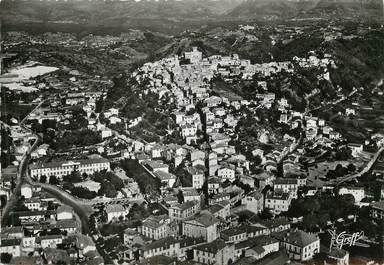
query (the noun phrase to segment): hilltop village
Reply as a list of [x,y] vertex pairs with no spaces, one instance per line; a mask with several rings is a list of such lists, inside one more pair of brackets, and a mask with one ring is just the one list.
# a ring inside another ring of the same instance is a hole
[[[141,65],[128,76],[123,75],[113,80],[81,73],[75,69],[50,68],[32,61],[1,77],[7,87],[6,96],[26,103],[34,94],[33,107],[20,119],[20,111],[9,115],[2,122],[2,218],[1,243],[2,263],[19,264],[219,264],[314,264],[374,264],[374,260],[350,245],[348,250],[331,245],[330,231],[365,232],[358,242],[369,245],[372,252],[381,248],[384,239],[379,235],[384,217],[384,191],[383,170],[384,134],[371,131],[364,140],[355,141],[320,112],[338,106],[338,116],[346,119],[359,116],[374,109],[361,103],[358,96],[363,88],[355,87],[346,95],[337,86],[331,100],[317,101],[323,91],[314,86],[304,91],[289,91],[286,83],[307,71],[315,73],[315,85],[332,84],[330,77],[332,70],[339,67],[331,54],[312,52],[302,58],[295,56],[291,60],[257,64],[236,54],[205,56],[196,46],[190,51]],[[383,91],[378,88],[372,92],[381,96]],[[243,31],[253,30],[242,26]]]

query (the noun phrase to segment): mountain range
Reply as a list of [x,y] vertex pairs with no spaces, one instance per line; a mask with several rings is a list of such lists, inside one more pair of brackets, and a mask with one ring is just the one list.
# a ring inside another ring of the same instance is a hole
[[338,18],[353,17],[379,21],[384,17],[382,0],[158,0],[154,0],[98,1],[73,0],[61,1],[15,0],[2,0],[0,4],[0,14],[5,25],[9,26],[26,23],[46,23],[77,24],[94,27],[101,26],[107,27],[142,28],[146,27],[157,30],[170,31],[183,30],[192,26],[200,26],[207,22],[236,20],[237,21],[246,21],[270,19],[309,18]]

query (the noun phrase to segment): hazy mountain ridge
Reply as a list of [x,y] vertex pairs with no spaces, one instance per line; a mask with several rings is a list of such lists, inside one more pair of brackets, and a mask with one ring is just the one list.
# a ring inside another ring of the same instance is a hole
[[329,0],[320,0],[314,8],[308,11],[308,15],[316,15],[324,17],[338,16],[339,17],[354,16],[358,16],[375,18],[379,19],[384,16],[383,11],[383,6],[381,0],[343,0],[339,1]]
[[301,17],[320,17],[331,18],[354,16],[359,16],[373,18],[380,17],[383,8],[380,0],[255,0],[192,0],[142,1],[138,2],[132,1],[94,1],[90,2],[86,1],[49,2],[43,1],[13,1],[8,0],[0,2],[0,14],[6,24],[29,22],[49,23],[54,22],[68,23],[69,22],[88,25],[119,26],[135,26],[140,23],[144,25],[148,19],[150,23],[156,24],[160,22],[151,20],[161,20],[162,23],[191,21],[200,22],[211,20],[244,20],[263,19],[272,17],[279,19]]
[[232,10],[227,14],[228,16],[243,17],[247,17],[251,18],[257,16],[261,16],[276,15],[280,17],[289,17],[297,15],[300,11],[304,10],[308,10],[316,6],[318,0],[299,0],[295,1],[283,0],[247,0],[240,4]]
[[237,17],[246,17],[251,18],[267,16],[278,16],[278,18],[285,18],[300,17],[304,15],[310,15],[314,17],[325,17],[327,18],[333,15],[334,18],[348,16],[361,16],[366,17],[371,15],[380,17],[382,13],[382,1],[378,0],[247,0],[241,3],[227,14],[228,16]]
[[40,21],[61,21],[92,22],[96,19],[100,21],[107,20],[113,18],[137,18],[186,19],[195,19],[218,16],[238,5],[242,0],[236,0],[208,1],[204,0],[184,1],[169,0],[167,1],[145,1],[135,2],[133,1],[115,2],[93,1],[95,2],[81,1],[55,2],[17,1],[3,1],[0,3],[2,16],[6,19],[12,20],[18,17],[25,19]]

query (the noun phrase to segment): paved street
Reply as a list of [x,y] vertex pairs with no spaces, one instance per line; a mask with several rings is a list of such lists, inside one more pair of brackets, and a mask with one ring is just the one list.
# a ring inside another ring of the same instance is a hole
[[[28,166],[30,158],[30,154],[35,150],[40,142],[39,136],[35,134],[36,140],[31,147],[31,149],[24,156],[20,163],[17,178],[17,185],[15,190],[6,205],[2,210],[1,215],[2,225],[8,225],[8,216],[10,211],[17,201],[18,197],[20,193],[20,186],[24,183],[28,183],[32,185],[39,186],[45,191],[47,192],[63,203],[73,208],[75,212],[81,220],[82,224],[82,229],[84,234],[89,234],[88,217],[93,212],[93,208],[90,206],[92,202],[84,202],[80,200],[75,198],[66,192],[59,188],[55,186],[49,184],[45,184],[33,181],[29,176],[28,171]],[[30,129],[23,125],[27,119],[25,117],[19,125],[32,133]],[[32,111],[27,117],[39,108],[43,102],[42,102],[36,107]]]

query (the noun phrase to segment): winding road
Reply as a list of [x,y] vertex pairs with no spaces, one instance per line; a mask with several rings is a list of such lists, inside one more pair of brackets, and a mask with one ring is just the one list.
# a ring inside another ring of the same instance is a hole
[[[23,156],[18,168],[16,182],[16,186],[13,193],[11,195],[9,199],[4,207],[1,211],[1,222],[2,226],[7,225],[8,223],[8,219],[6,218],[9,214],[11,209],[15,206],[16,203],[18,198],[18,194],[20,193],[20,188],[23,181],[22,180],[27,168],[30,153],[37,147],[39,140],[38,136],[35,135],[35,140],[31,147],[31,149]],[[1,123],[2,126],[9,127],[8,125],[2,122]],[[30,131],[29,129],[26,130]]]
[[371,170],[372,168],[383,153],[384,151],[384,146],[380,148],[379,149],[374,155],[372,158],[361,171],[355,174],[348,176],[342,178],[338,180],[338,183],[339,185],[343,183],[357,178],[360,177]]
[[[6,218],[17,201],[20,191],[21,184],[26,183],[31,184],[29,185],[39,186],[45,191],[53,196],[61,202],[73,208],[75,212],[79,217],[81,221],[82,225],[81,224],[83,234],[90,234],[89,224],[88,223],[89,219],[89,215],[93,213],[92,202],[88,201],[83,201],[74,197],[68,193],[56,186],[48,184],[33,181],[30,177],[28,173],[28,166],[30,159],[30,154],[35,150],[38,145],[40,141],[40,137],[32,132],[28,127],[24,126],[25,122],[31,114],[39,108],[45,101],[41,101],[20,123],[20,127],[28,131],[34,135],[36,140],[35,141],[28,152],[24,155],[20,163],[18,172],[17,177],[17,182],[15,190],[11,196],[10,200],[7,203],[2,210],[1,217],[1,221],[2,226],[8,225],[8,218]],[[3,124],[5,126],[9,125]]]

